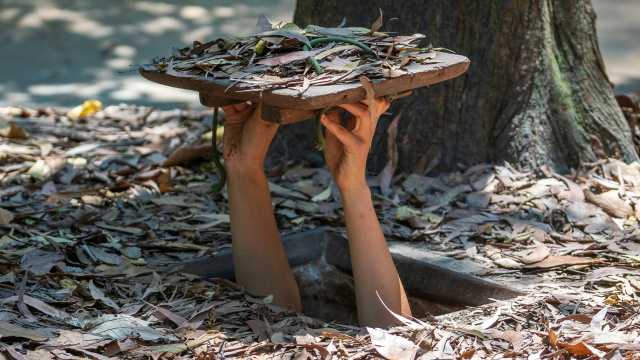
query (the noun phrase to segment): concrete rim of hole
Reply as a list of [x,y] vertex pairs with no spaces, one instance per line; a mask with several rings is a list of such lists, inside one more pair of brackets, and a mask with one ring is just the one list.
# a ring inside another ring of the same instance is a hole
[[[347,239],[338,234],[320,228],[309,231],[286,236],[281,239],[301,293],[304,314],[328,322],[337,322],[350,325],[358,325],[355,303],[355,294]],[[393,259],[408,296],[413,315],[419,318],[441,315],[461,310],[466,308],[488,304],[498,300],[506,300],[522,295],[522,292],[500,284],[473,276],[453,269],[481,269],[480,265],[474,265],[470,262],[464,264],[459,260],[448,258],[444,262],[431,259],[416,259],[407,256],[407,249],[396,245],[390,247]],[[227,248],[212,256],[207,256],[175,264],[185,272],[208,278],[219,278],[235,280],[231,248]]]

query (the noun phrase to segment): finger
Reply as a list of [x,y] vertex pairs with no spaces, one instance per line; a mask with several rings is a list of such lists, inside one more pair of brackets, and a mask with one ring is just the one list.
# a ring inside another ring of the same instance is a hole
[[328,117],[323,116],[321,120],[322,124],[326,127],[326,129],[334,135],[343,145],[348,146],[354,146],[360,141],[357,137],[348,130],[343,127],[343,126],[336,122],[331,121]]
[[380,97],[375,99],[376,103],[377,115],[380,116],[390,107],[390,100],[385,97]]
[[368,106],[361,103],[351,103],[349,104],[344,104],[338,105],[357,117],[363,117],[367,115],[368,113]]
[[241,112],[245,110],[249,107],[252,106],[245,102],[241,102],[243,103],[234,104],[232,105],[237,112]]
[[341,114],[339,113],[334,113],[330,114],[326,114],[322,116],[329,118],[328,119],[331,121],[340,124],[341,120]]
[[233,116],[237,111],[233,105],[225,105],[227,106],[222,106],[221,108],[224,113],[226,117]]
[[[384,97],[379,97],[374,99],[376,107],[376,114],[379,118],[390,106],[390,102],[386,97],[382,96]],[[369,101],[367,100],[363,100],[360,102],[368,106],[369,105]]]
[[354,117],[356,116],[352,116],[346,121],[345,126],[345,128],[349,131],[353,133],[354,132],[356,132],[356,128],[358,124],[358,118]]

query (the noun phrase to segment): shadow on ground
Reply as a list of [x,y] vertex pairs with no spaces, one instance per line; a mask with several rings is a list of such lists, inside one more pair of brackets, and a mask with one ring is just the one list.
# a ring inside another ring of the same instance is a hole
[[[186,106],[200,106],[196,93],[149,83],[131,70],[157,56],[169,56],[172,46],[185,46],[196,40],[205,41],[217,36],[252,34],[255,21],[261,12],[273,23],[291,21],[296,0],[275,0],[268,2],[253,0],[194,0],[136,1],[114,0],[100,2],[73,0],[60,1],[48,0],[0,0],[0,42],[2,46],[2,64],[0,72],[0,106],[24,106],[33,108],[43,106],[74,106],[89,98],[97,98],[107,105],[125,102],[165,109]],[[630,93],[640,89],[640,67],[637,60],[640,56],[640,28],[637,21],[640,4],[637,0],[622,0],[616,1],[592,0],[598,16],[597,23],[601,49],[610,78],[616,85],[615,93]]]
[[73,0],[65,1],[41,0],[22,1],[0,0],[0,41],[3,45],[3,61],[0,88],[0,106],[23,106],[34,107],[46,105],[73,107],[88,98],[96,98],[107,104],[126,102],[165,108],[182,107],[186,104],[198,105],[197,93],[152,84],[131,70],[157,56],[169,55],[172,47],[189,45],[193,40],[206,41],[218,35],[251,35],[258,15],[264,12],[272,23],[291,21],[295,0],[274,0],[267,3],[254,0],[220,0],[210,1],[198,0],[161,2],[113,0],[101,2]]

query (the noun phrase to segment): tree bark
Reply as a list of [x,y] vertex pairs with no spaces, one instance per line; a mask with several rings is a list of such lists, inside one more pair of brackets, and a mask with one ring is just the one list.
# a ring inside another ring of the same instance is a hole
[[[467,72],[455,79],[417,90],[409,97],[395,101],[390,110],[394,114],[402,113],[398,126],[397,142],[399,151],[398,170],[411,171],[420,157],[427,153],[427,162],[437,161],[439,170],[450,171],[480,163],[505,160],[523,169],[534,169],[545,164],[556,171],[565,172],[582,161],[596,161],[602,150],[609,156],[618,156],[627,161],[637,160],[628,125],[615,101],[599,50],[595,28],[595,14],[590,0],[514,0],[500,1],[372,0],[298,0],[294,20],[297,25],[337,26],[346,15],[348,26],[369,26],[377,17],[381,7],[386,19],[399,18],[392,21],[387,20],[381,29],[402,34],[424,33],[435,47],[445,47],[470,58],[471,66]],[[285,140],[290,146],[290,152],[313,162],[321,161],[320,154],[313,152],[312,122],[302,122],[295,125],[283,126]],[[386,161],[386,129],[393,116],[386,116],[380,119],[368,169],[377,173]]]

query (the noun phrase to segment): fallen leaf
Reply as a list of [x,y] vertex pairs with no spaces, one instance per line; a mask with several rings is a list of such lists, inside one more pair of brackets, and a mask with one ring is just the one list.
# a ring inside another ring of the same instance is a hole
[[568,350],[572,354],[581,356],[596,355],[599,357],[605,356],[605,352],[599,350],[580,341],[576,343],[570,343],[562,344],[562,347]]
[[575,202],[583,202],[585,199],[584,193],[579,185],[565,177],[554,173],[553,176],[564,182],[568,187],[570,191],[569,200]]
[[26,174],[32,177],[37,180],[41,180],[45,178],[51,171],[50,165],[49,167],[44,160],[40,159],[41,160],[37,160],[35,164],[29,168]]
[[319,202],[326,201],[331,197],[332,193],[332,189],[333,181],[331,181],[327,188],[321,192],[311,198],[311,201],[315,202]]
[[383,196],[388,196],[390,192],[391,181],[396,170],[398,159],[398,147],[396,140],[399,119],[402,117],[402,110],[392,121],[387,130],[387,162],[385,166],[378,176],[380,183],[380,189]]
[[120,311],[120,307],[111,299],[105,295],[103,291],[96,286],[93,282],[93,280],[90,280],[89,285],[88,285],[91,295],[95,300],[99,300],[101,301],[108,306],[113,308]]
[[102,108],[102,104],[99,100],[91,99],[87,100],[80,105],[75,107],[67,112],[67,117],[72,120],[77,120],[81,118],[92,114],[98,111]]
[[551,256],[540,262],[524,266],[524,268],[529,269],[549,268],[569,266],[576,265],[583,265],[597,263],[601,262],[601,260],[571,256]]
[[481,327],[483,330],[492,327],[498,320],[501,314],[501,310],[502,309],[498,308],[495,314],[491,317],[484,321],[481,325]]
[[372,344],[380,355],[389,360],[413,360],[419,348],[412,342],[406,338],[390,334],[385,330],[366,327],[366,329],[370,336]]
[[144,340],[157,340],[165,336],[165,334],[148,326],[149,323],[141,319],[139,319],[129,315],[119,314],[115,315],[111,314],[106,314],[97,319],[95,326],[89,330],[90,333],[103,335],[113,339],[123,340],[131,336],[139,336]]
[[216,338],[220,337],[220,333],[218,332],[211,331],[197,339],[192,340],[184,344],[180,344],[168,346],[164,346],[153,350],[152,352],[158,352],[162,353],[167,352],[174,354],[179,354],[183,352],[188,350],[192,351],[202,345]]
[[605,318],[608,311],[608,307],[604,306],[606,307],[603,308],[597,313],[593,316],[591,321],[590,323],[591,327],[595,329],[597,331],[602,331],[603,323]]
[[42,332],[38,330],[29,329],[16,325],[10,323],[5,321],[0,321],[0,335],[3,337],[15,337],[28,339],[34,341],[45,341],[49,337]]
[[264,14],[260,14],[260,15],[255,26],[255,33],[261,33],[272,30],[272,24],[269,22]]
[[146,304],[154,308],[157,312],[161,314],[161,316],[171,321],[178,326],[181,326],[188,321],[184,318],[168,310],[158,306],[149,303],[145,301]]
[[[633,275],[640,275],[640,270],[625,269],[621,268],[611,267],[603,267],[605,268],[600,268],[588,274],[585,278],[586,281],[592,281],[596,280],[612,275],[626,274]],[[624,255],[622,256],[630,257],[630,255]],[[636,260],[640,262],[640,259]]]
[[371,36],[382,26],[383,22],[383,16],[382,11],[379,7],[380,14],[379,18],[373,23],[370,30],[365,36]]
[[523,335],[519,332],[511,330],[506,330],[508,331],[503,332],[499,337],[510,342],[515,350],[516,350],[524,343],[524,339]]
[[25,270],[30,271],[37,275],[47,274],[56,264],[60,260],[64,259],[63,255],[53,252],[47,252],[40,250],[34,250],[24,255],[21,261],[22,268]]
[[625,219],[630,215],[634,214],[633,208],[625,201],[619,197],[619,192],[615,190],[608,191],[600,194],[595,194],[588,189],[583,189],[585,200],[601,208],[606,213],[611,216]]
[[311,49],[311,46],[307,37],[295,31],[291,30],[277,30],[273,31],[268,31],[259,33],[254,36],[276,44],[280,44],[281,40],[278,40],[279,37],[282,37],[290,39],[294,39],[299,41],[305,44]]
[[14,217],[13,213],[8,210],[1,208],[0,209],[0,225],[6,225],[10,223],[14,218]]
[[540,243],[528,254],[520,258],[520,261],[526,264],[530,264],[537,263],[543,260],[549,256],[550,252],[548,247],[542,243]]
[[14,123],[11,123],[9,127],[0,126],[0,137],[2,137],[12,139],[17,139],[24,140],[28,139],[28,135],[18,126]]
[[286,64],[297,60],[306,59],[311,56],[313,56],[327,50],[327,46],[323,48],[306,51],[300,51],[292,52],[275,57],[271,57],[260,60],[255,64],[260,65],[265,65],[274,66],[282,64]]
[[517,261],[513,259],[505,257],[501,257],[501,258],[496,259],[495,258],[494,263],[499,266],[508,269],[519,269],[523,267],[523,265]]
[[212,148],[211,142],[205,144],[193,147],[187,145],[183,145],[179,147],[169,155],[165,161],[160,165],[163,167],[170,167],[182,164],[190,160],[198,158],[211,152]]

